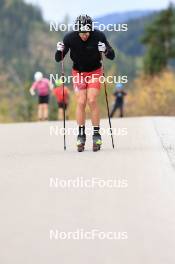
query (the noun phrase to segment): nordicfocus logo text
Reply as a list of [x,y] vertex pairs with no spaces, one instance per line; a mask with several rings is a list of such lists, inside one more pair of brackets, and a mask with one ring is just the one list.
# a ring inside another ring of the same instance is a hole
[[[119,32],[124,32],[128,31],[128,24],[106,24],[100,23],[97,21],[93,22],[92,23],[92,31],[96,30],[96,29],[100,31],[105,31],[114,32],[112,31]],[[60,23],[57,21],[50,21],[50,29],[51,33],[53,31],[59,32],[58,31],[64,32],[73,31],[78,31],[77,26],[76,24],[70,24]]]
[[[61,79],[64,84],[71,84],[72,82],[75,84],[80,84],[86,82],[88,85],[88,83],[97,82],[97,81],[102,84],[106,83],[105,82],[109,84],[115,84],[119,83],[126,84],[128,83],[128,76],[118,76],[112,75],[106,76],[106,77],[102,75],[101,74],[100,78],[98,74],[92,74],[89,78],[89,76],[84,77],[82,72],[79,75],[75,76],[70,75],[68,76],[62,76]],[[49,80],[50,78],[50,83],[52,83],[60,79],[60,76],[57,74],[50,74]]]
[[[77,127],[68,127],[64,129],[63,127],[59,127],[58,125],[53,125],[49,127],[49,135],[52,136],[61,136],[68,135],[66,136],[72,135],[77,136],[79,133],[79,128]],[[101,127],[99,132],[103,137],[104,135],[111,136],[111,134],[118,137],[121,136],[126,136],[128,135],[128,131],[127,128],[115,128],[115,127],[111,129],[109,128],[103,128]],[[86,135],[89,136],[93,135],[93,128],[91,127],[86,127]]]
[[94,177],[93,177],[89,179],[81,177],[77,177],[73,179],[67,179],[53,178],[54,177],[50,178],[49,183],[50,188],[59,189],[64,189],[68,190],[77,189],[97,189],[95,188],[102,189],[106,189],[104,188],[113,189],[126,189],[128,186],[128,180],[126,179],[113,178],[109,179],[105,179]]
[[93,229],[89,231],[85,231],[84,229],[78,229],[75,231],[60,231],[56,229],[57,230],[50,230],[50,240],[127,240],[128,238],[128,236],[127,232],[121,232],[111,231],[105,232],[98,229]]

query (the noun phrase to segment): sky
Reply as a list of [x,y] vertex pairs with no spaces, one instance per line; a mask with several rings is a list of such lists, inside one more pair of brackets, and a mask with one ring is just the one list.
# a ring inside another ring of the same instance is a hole
[[168,6],[169,0],[128,0],[120,1],[114,0],[76,0],[25,0],[25,2],[32,3],[40,6],[43,12],[44,18],[48,21],[53,20],[58,21],[62,21],[66,14],[69,14],[72,19],[76,18],[80,14],[87,14],[93,17],[98,17],[107,14],[117,12],[127,11],[140,10],[158,10],[164,8]]

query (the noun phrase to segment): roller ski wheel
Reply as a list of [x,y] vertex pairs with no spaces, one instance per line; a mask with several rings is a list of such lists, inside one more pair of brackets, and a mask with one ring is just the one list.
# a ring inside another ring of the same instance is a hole
[[77,151],[79,152],[83,152],[85,148],[86,136],[87,135],[78,135],[77,140]]
[[101,135],[99,134],[95,135],[93,135],[93,152],[96,152],[100,150],[102,145],[102,142]]

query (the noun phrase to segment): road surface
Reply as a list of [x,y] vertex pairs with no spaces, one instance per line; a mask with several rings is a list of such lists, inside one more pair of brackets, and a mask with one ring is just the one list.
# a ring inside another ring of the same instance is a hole
[[[101,152],[95,153],[91,152],[91,135],[87,140],[87,147],[85,153],[77,153],[75,145],[76,136],[71,132],[67,139],[67,151],[63,151],[63,138],[60,134],[62,123],[58,122],[10,124],[0,126],[0,243],[0,264],[7,264],[96,264],[175,264],[175,253],[174,249],[175,241],[175,117],[144,117],[136,118],[113,119],[112,124],[116,129],[115,141],[116,149],[112,150],[110,136],[106,133],[103,137],[104,144]],[[69,121],[66,126],[72,129],[76,127],[75,122]],[[107,120],[102,120],[101,127],[108,129],[108,124]],[[87,238],[87,231],[91,236]],[[109,239],[109,231],[112,235]],[[109,181],[113,184],[109,186]]]

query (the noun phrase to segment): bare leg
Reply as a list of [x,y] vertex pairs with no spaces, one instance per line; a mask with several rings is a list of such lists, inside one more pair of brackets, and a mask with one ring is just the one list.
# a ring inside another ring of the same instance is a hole
[[76,110],[76,116],[77,122],[79,126],[84,125],[85,125],[85,119],[86,117],[85,112],[87,97],[87,92],[86,90],[82,90],[78,92],[76,92],[77,107]]
[[59,108],[57,114],[57,119],[60,120]]
[[59,108],[58,113],[58,118],[59,120],[63,120],[64,118],[64,110],[61,108]]
[[98,100],[97,100],[100,93],[100,90],[92,88],[91,88],[89,89],[88,90],[87,95],[88,103],[91,113],[91,118],[93,127],[94,126],[99,126],[100,122],[100,112],[98,102]]
[[38,120],[42,120],[42,104],[39,104],[38,107]]
[[48,119],[48,104],[43,104],[43,119],[46,120]]

